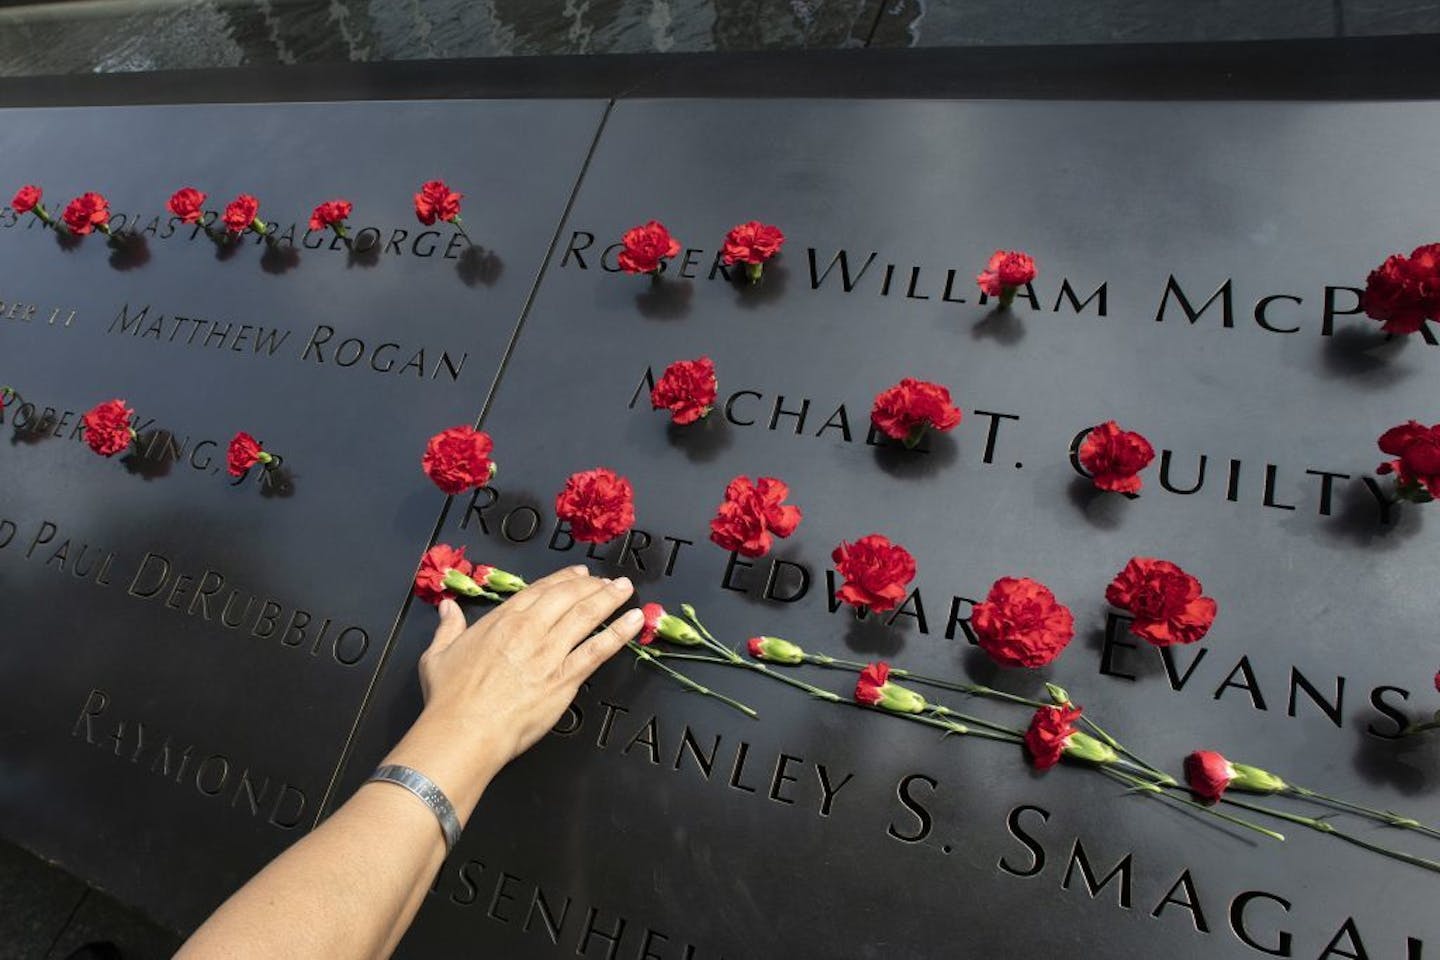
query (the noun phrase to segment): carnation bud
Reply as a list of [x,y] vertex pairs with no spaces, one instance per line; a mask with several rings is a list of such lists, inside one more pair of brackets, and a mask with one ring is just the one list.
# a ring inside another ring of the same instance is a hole
[[473,578],[453,568],[448,568],[442,581],[443,586],[448,590],[461,595],[472,597],[481,596],[485,591]]
[[1246,792],[1260,794],[1274,794],[1286,790],[1288,786],[1283,779],[1258,767],[1230,761],[1231,778],[1228,788]]
[[1068,756],[1102,765],[1112,763],[1118,759],[1118,755],[1113,748],[1099,740],[1079,731],[1070,734],[1065,741],[1064,753]]
[[683,619],[665,612],[658,620],[655,633],[660,638],[682,645],[694,646],[703,644],[703,639],[696,629]]
[[1062,687],[1053,683],[1048,682],[1044,685],[1053,703],[1057,705],[1069,705],[1071,701],[1067,691]]
[[887,682],[879,688],[880,699],[877,706],[890,711],[900,713],[917,714],[923,712],[927,705],[923,697],[915,691],[891,682]]
[[518,576],[498,568],[477,566],[476,575],[484,574],[478,578],[484,586],[497,593],[512,594],[524,589],[528,586],[525,580]]
[[750,637],[748,648],[751,656],[757,659],[783,664],[794,665],[804,662],[805,656],[804,650],[796,644],[778,637],[768,636]]

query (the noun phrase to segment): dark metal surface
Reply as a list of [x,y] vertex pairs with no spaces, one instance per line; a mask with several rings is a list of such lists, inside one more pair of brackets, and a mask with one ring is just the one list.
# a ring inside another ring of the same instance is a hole
[[[5,626],[0,656],[0,818],[5,834],[177,927],[192,927],[230,891],[313,822],[444,502],[420,470],[419,457],[432,432],[474,419],[486,397],[600,122],[604,104],[499,102],[84,109],[7,113],[0,128],[11,184],[41,182],[53,212],[82,189],[101,190],[141,228],[160,217],[141,247],[116,254],[96,235],[70,250],[27,220],[0,222],[3,378],[22,398],[5,411],[0,476],[0,584]],[[243,189],[261,197],[261,216],[299,224],[293,249],[251,242],[227,251],[160,216],[170,191],[188,183],[208,190],[217,208]],[[84,409],[117,395],[137,408],[149,456],[102,460],[73,435]],[[411,193],[437,175],[466,193],[472,251],[447,227],[427,236],[411,210]],[[379,228],[382,242],[356,254],[304,233],[310,207],[335,195],[354,200],[353,228]],[[232,485],[225,471],[224,444],[242,428],[284,457],[285,483]],[[173,432],[178,458],[154,430]]]
[[[1438,571],[1427,507],[1386,522],[1364,479],[1379,461],[1375,438],[1398,421],[1434,418],[1438,348],[1420,338],[1382,343],[1370,320],[1336,315],[1324,331],[1326,288],[1337,311],[1387,252],[1433,238],[1426,159],[1440,148],[1440,114],[1430,105],[621,102],[612,112],[486,421],[503,465],[495,504],[456,500],[439,539],[466,546],[474,558],[534,577],[586,554],[552,535],[554,495],[570,471],[605,465],[635,482],[640,552],[621,559],[618,541],[589,562],[608,575],[632,575],[642,598],[695,605],[727,643],[770,632],[836,654],[1044,695],[1041,680],[1059,682],[1126,743],[1175,772],[1191,749],[1207,746],[1273,769],[1299,782],[1431,820],[1440,818],[1440,748],[1434,741],[1395,743],[1395,722],[1371,701],[1416,714],[1435,707],[1432,585]],[[1073,768],[1030,770],[1018,750],[829,706],[727,671],[703,674],[707,683],[750,702],[762,717],[752,722],[622,657],[602,670],[561,730],[504,772],[482,803],[400,955],[441,956],[480,950],[500,957],[1426,956],[1437,947],[1436,877],[1293,826],[1284,845],[1222,829]],[[1131,555],[1165,556],[1200,576],[1221,613],[1202,644],[1174,651],[1170,666],[1122,630],[1107,651],[1105,585]],[[1052,667],[1034,673],[994,669],[955,622],[999,575],[1034,576],[1076,613],[1077,639]],[[846,611],[829,612],[826,569],[839,541],[880,530],[908,546],[918,559],[923,628],[913,601],[893,625],[859,624]],[[786,566],[729,569],[706,525],[727,481],[737,474],[781,476],[807,515],[797,534],[776,549]],[[1160,481],[1158,457],[1139,500],[1095,495],[1068,465],[1067,447],[1081,428],[1112,417],[1148,436],[1170,460],[1167,484],[1194,487],[1204,456],[1205,480],[1194,494],[1170,492]],[[870,398],[907,374],[947,382],[967,414],[954,435],[911,454],[865,443]],[[433,627],[429,610],[411,609],[343,779],[342,798],[419,710],[413,666]],[[672,430],[639,392],[646,369],[707,353],[717,361],[721,400],[706,424]],[[601,268],[601,251],[632,224],[656,216],[689,248],[692,278],[650,283]],[[761,286],[749,290],[709,276],[726,229],[751,216],[782,225],[790,239]],[[1010,315],[977,305],[973,276],[997,246],[1034,253],[1038,309],[1019,299]],[[1193,322],[1166,293],[1172,276],[1197,308],[1228,279],[1232,323],[1221,317],[1223,295]],[[1358,825],[1359,835],[1435,855],[1434,842]],[[1025,712],[938,698],[1022,726]],[[845,248],[854,289],[845,293],[838,265],[819,274]],[[687,731],[703,753],[716,752],[708,775],[684,745]],[[1061,297],[1067,280],[1080,302],[1108,284],[1080,311]],[[810,677],[844,691],[843,674]]]
[[1440,36],[1417,36],[1273,41],[1010,47],[784,51],[716,54],[638,54],[603,56],[526,56],[468,60],[319,64],[121,74],[20,77],[0,80],[0,106],[495,97],[785,97],[864,98],[1251,99],[1416,99],[1440,96]]

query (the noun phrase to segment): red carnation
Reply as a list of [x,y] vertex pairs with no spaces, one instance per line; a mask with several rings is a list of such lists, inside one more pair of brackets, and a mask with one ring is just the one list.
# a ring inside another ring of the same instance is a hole
[[570,475],[556,499],[555,509],[558,517],[569,522],[572,534],[579,541],[600,543],[608,541],[632,528],[635,520],[632,485],[628,479],[602,467]]
[[48,212],[42,202],[43,191],[38,185],[28,184],[21,187],[16,193],[12,199],[11,205],[18,216],[32,211],[46,226],[54,227],[54,220]]
[[1391,255],[1376,269],[1369,274],[1361,303],[1367,316],[1383,322],[1382,331],[1395,334],[1410,334],[1418,331],[1424,323],[1440,314],[1440,243],[1418,246],[1408,258],[1398,254]]
[[653,409],[667,409],[671,411],[672,421],[677,424],[689,424],[708,415],[715,402],[717,394],[717,381],[713,362],[707,355],[694,360],[676,361],[667,367],[652,391],[650,397]]
[[432,180],[423,184],[419,192],[414,195],[414,206],[417,219],[425,225],[433,225],[437,220],[459,225],[462,194],[451,190],[443,180]]
[[21,187],[13,197],[11,205],[17,214],[23,214],[29,212],[40,204],[43,193],[41,188],[32,184],[28,184]]
[[447,583],[447,578],[454,580],[452,573],[469,579],[475,567],[464,557],[465,547],[456,548],[443,544],[438,544],[425,552],[414,580],[414,594],[429,603],[438,605],[443,599],[454,596],[453,586]]
[[1397,494],[1404,499],[1421,502],[1440,496],[1440,424],[1427,427],[1412,419],[1405,424],[1388,429],[1378,440],[1380,450],[1397,458],[1381,464],[1376,470],[1380,475],[1395,473]]
[[1060,706],[1044,706],[1036,710],[1024,738],[1025,747],[1034,767],[1043,770],[1053,767],[1064,755],[1069,739],[1076,734],[1075,723],[1084,711],[1078,706],[1064,705]]
[[691,646],[703,645],[705,639],[688,621],[670,614],[661,604],[652,602],[642,606],[643,626],[637,642],[644,647],[659,639],[682,645]]
[[1265,795],[1290,792],[1292,788],[1280,777],[1266,770],[1252,765],[1231,761],[1217,752],[1198,749],[1185,759],[1184,768],[1187,783],[1194,794],[1202,799],[1212,802],[1218,801],[1227,789]]
[[663,261],[673,257],[681,251],[681,245],[671,235],[664,225],[658,221],[652,220],[645,224],[632,228],[624,234],[622,239],[624,248],[618,256],[619,265],[625,272],[633,274],[649,274],[657,280],[663,268]]
[[658,603],[651,602],[642,605],[643,626],[637,642],[642,645],[650,645],[656,638],[661,620],[666,614],[664,607]]
[[860,673],[857,682],[855,693],[855,700],[873,707],[882,701],[882,688],[887,684],[890,667],[884,660],[868,664]]
[[349,217],[352,211],[353,205],[349,200],[337,199],[323,202],[315,207],[309,221],[309,231],[319,231],[328,228],[334,229],[335,233],[342,238],[346,236],[346,226],[344,221]]
[[991,297],[999,297],[1001,307],[1008,307],[1013,301],[1019,287],[1032,281],[1036,275],[1035,263],[1032,257],[1022,252],[997,250],[990,258],[984,271],[977,276],[977,283],[984,294]]
[[1154,449],[1145,437],[1138,433],[1123,430],[1112,419],[1091,429],[1080,446],[1078,454],[1081,465],[1090,474],[1097,489],[1122,493],[1137,493],[1143,486],[1138,474],[1154,459]]
[[844,583],[836,595],[837,599],[859,607],[867,607],[877,612],[893,609],[907,597],[907,586],[916,574],[916,560],[906,549],[880,534],[870,534],[852,543],[843,542],[832,551],[832,559]]
[[1051,663],[1065,648],[1074,636],[1073,618],[1070,610],[1058,602],[1047,587],[1033,579],[1004,577],[993,584],[984,602],[974,605],[971,623],[982,649],[995,661],[1006,666],[1036,667]]
[[63,212],[62,218],[70,232],[79,236],[89,235],[95,228],[108,236],[110,232],[109,223],[110,216],[107,199],[99,193],[87,192],[71,201]]
[[133,441],[136,435],[130,423],[134,413],[121,399],[113,399],[97,405],[83,416],[84,439],[93,451],[103,456],[110,457],[126,449]]
[[769,552],[772,544],[771,535],[783,538],[791,536],[804,516],[798,507],[782,503],[789,495],[788,485],[776,478],[762,477],[755,482],[744,476],[736,476],[727,486],[724,498],[711,522],[711,540],[724,549],[738,552],[747,557],[759,557]]
[[1212,803],[1220,800],[1231,781],[1233,774],[1232,766],[1225,757],[1218,752],[1206,750],[1197,750],[1188,755],[1184,762],[1184,773],[1187,783],[1194,794],[1202,799]]
[[1208,632],[1216,615],[1217,605],[1213,599],[1201,595],[1202,586],[1199,580],[1171,562],[1151,558],[1133,557],[1106,589],[1106,598],[1113,605],[1129,612],[1134,617],[1129,631],[1155,646],[1162,647],[1196,642]]
[[422,457],[422,468],[439,489],[448,494],[455,495],[472,488],[484,486],[495,474],[496,466],[490,458],[493,446],[490,436],[469,426],[457,426],[432,436]]
[[252,195],[241,194],[226,206],[221,218],[228,232],[237,237],[250,229],[263,236],[269,234],[269,229],[265,223],[258,218],[259,200]]
[[948,432],[961,422],[962,412],[952,404],[950,392],[942,385],[907,377],[876,396],[871,411],[872,422],[880,431],[912,448],[920,441],[926,428],[931,427],[942,432]]
[[728,265],[745,263],[747,276],[751,283],[757,283],[761,279],[764,263],[776,255],[785,241],[785,236],[778,227],[753,220],[735,226],[727,233],[722,249],[722,261]]
[[204,214],[203,205],[208,195],[193,187],[184,187],[174,193],[167,202],[167,209],[184,223],[195,223],[201,220]]
[[232,439],[227,450],[227,469],[230,474],[237,477],[242,476],[257,463],[268,465],[276,459],[273,455],[263,450],[261,444],[251,435],[241,430]]

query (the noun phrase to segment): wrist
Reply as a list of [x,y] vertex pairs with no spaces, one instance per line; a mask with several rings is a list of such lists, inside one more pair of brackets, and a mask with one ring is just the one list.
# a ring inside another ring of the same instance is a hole
[[381,763],[408,765],[431,779],[445,794],[452,804],[461,823],[466,822],[489,782],[505,763],[498,745],[479,731],[426,710]]

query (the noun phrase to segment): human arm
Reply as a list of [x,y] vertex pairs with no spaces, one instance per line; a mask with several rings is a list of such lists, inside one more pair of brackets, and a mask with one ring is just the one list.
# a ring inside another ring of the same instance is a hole
[[[589,576],[584,567],[573,567],[541,579],[470,626],[453,600],[441,603],[439,628],[419,664],[426,705],[418,720],[382,762],[409,766],[428,776],[446,794],[463,826],[494,775],[511,759],[528,749],[556,723],[585,679],[639,632],[644,618],[634,609],[597,634],[594,629],[627,600],[633,590],[628,580],[608,581]],[[446,852],[435,815],[409,791],[390,783],[366,783],[326,821],[275,859],[221,906],[176,954],[180,960],[244,960],[275,957],[353,960],[388,956],[411,922]]]

